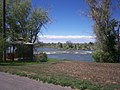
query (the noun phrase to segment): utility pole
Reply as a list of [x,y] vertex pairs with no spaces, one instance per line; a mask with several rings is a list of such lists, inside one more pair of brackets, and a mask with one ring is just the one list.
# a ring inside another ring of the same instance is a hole
[[3,21],[2,20],[3,24],[2,22],[3,26],[2,24],[3,28],[3,37],[4,41],[3,50],[4,48],[3,55],[3,60],[6,61],[6,0],[3,0],[3,6],[2,4],[3,9],[2,7],[3,11],[2,9],[3,13],[2,17],[3,17],[2,19]]

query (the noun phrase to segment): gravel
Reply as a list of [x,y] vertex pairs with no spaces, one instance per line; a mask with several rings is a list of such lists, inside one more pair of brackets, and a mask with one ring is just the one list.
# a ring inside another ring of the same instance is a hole
[[0,90],[73,90],[69,87],[64,87],[57,85],[50,84],[44,83],[29,79],[30,78],[22,77],[18,76],[9,74],[7,73],[0,72]]

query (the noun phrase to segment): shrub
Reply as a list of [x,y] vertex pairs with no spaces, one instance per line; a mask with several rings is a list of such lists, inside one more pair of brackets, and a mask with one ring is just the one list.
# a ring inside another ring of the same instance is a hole
[[104,52],[101,50],[95,50],[97,51],[93,52],[92,57],[94,58],[95,62],[103,62],[112,63],[116,63],[117,62],[116,59],[116,55],[115,54],[113,55],[112,53],[108,52]]
[[36,61],[41,62],[47,62],[48,61],[47,54],[45,53],[41,53],[37,55]]

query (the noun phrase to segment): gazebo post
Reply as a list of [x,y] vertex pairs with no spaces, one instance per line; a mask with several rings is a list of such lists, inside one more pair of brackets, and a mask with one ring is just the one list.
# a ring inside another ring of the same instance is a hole
[[14,56],[15,58],[14,53],[15,55],[14,51],[15,49],[15,45],[13,43],[13,52],[12,61],[14,61]]

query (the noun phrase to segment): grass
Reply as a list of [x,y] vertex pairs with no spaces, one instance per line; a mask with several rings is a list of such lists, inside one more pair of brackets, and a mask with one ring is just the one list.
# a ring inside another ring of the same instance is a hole
[[12,62],[10,61],[6,61],[8,62],[0,62],[0,66],[21,66],[30,65],[39,64],[36,62],[20,62],[16,61]]
[[30,65],[34,65],[42,63],[43,64],[44,63],[48,63],[53,62],[51,63],[60,62],[60,60],[52,59],[48,59],[48,61],[46,62],[36,62],[30,61],[32,62],[26,61],[12,61],[14,62],[8,61],[4,62],[2,61],[0,62],[0,66],[21,66]]
[[[0,65],[0,70],[1,72],[5,72],[22,76],[28,77],[32,79],[49,83],[52,83],[58,85],[65,86],[69,86],[73,88],[76,88],[82,90],[86,90],[84,89],[91,90],[114,90],[119,88],[120,90],[120,84],[106,84],[104,85],[100,83],[95,83],[92,81],[88,79],[79,78],[83,76],[77,77],[75,75],[79,75],[80,73],[83,74],[88,73],[86,72],[82,72],[86,70],[81,71],[79,67],[78,71],[80,72],[76,72],[73,70],[77,70],[76,71],[78,70],[74,68],[78,68],[77,64],[78,65],[82,66],[81,65],[81,64],[85,66],[84,63],[80,62],[63,61],[53,59],[49,59],[48,62],[41,63],[35,62],[7,62],[5,63],[1,62]],[[94,62],[94,64],[99,67],[99,64],[95,64]],[[93,66],[91,66],[89,67],[93,67],[94,65],[91,65]],[[89,64],[88,62],[87,65]],[[112,65],[115,66],[117,65]],[[74,72],[75,74],[74,76]],[[75,69],[72,69],[73,68]]]

